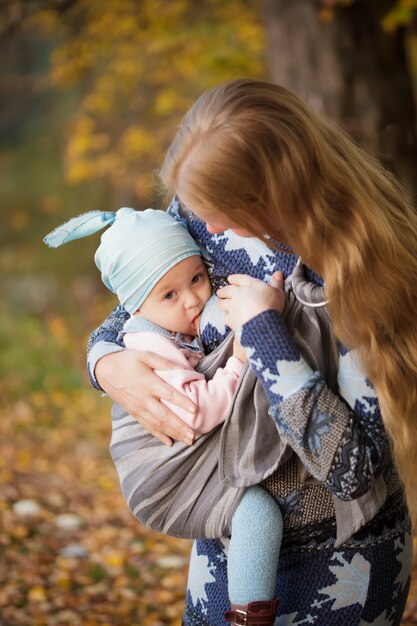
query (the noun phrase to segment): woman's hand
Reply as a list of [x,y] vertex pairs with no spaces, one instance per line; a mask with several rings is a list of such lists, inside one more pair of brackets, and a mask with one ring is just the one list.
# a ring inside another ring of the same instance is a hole
[[247,357],[245,352],[236,337],[235,336],[233,343],[233,356],[240,360],[243,364],[247,362]]
[[281,313],[283,312],[285,303],[284,280],[282,272],[274,272],[269,285],[260,280],[247,275],[239,274],[232,275],[228,277],[229,285],[221,288],[217,291],[217,295],[220,299],[218,306],[227,314],[225,318],[226,324],[236,332],[238,328],[257,315],[262,312],[270,309],[274,309]]
[[113,400],[119,404],[147,430],[163,443],[170,446],[173,439],[189,444],[193,443],[194,435],[193,430],[159,400],[164,399],[192,413],[196,411],[195,405],[184,395],[163,381],[153,370],[157,369],[162,370],[177,368],[176,364],[151,352],[139,351],[126,349],[103,357],[96,363],[95,374],[96,378],[102,388]]

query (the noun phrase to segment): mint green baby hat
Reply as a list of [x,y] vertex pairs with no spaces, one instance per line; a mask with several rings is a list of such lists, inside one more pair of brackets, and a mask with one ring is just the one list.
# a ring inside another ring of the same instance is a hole
[[140,211],[124,207],[115,212],[92,211],[72,219],[55,229],[44,238],[44,242],[51,247],[57,247],[72,240],[90,235],[106,226],[110,227],[101,235],[101,242],[95,254],[94,259],[105,285],[118,296],[120,302],[130,314],[134,313],[140,306],[158,281],[173,267],[181,261],[191,256],[201,255],[200,249],[189,233],[185,226],[163,211],[152,209]]

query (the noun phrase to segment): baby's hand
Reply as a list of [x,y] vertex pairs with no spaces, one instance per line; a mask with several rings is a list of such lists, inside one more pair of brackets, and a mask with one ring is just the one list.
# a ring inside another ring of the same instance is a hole
[[193,326],[195,329],[195,336],[199,336],[200,334],[199,329],[199,325],[201,317],[201,314],[195,318],[193,322]]
[[234,338],[233,345],[233,356],[240,360],[244,364],[247,360],[246,354],[244,350],[237,339],[238,338]]
[[220,299],[218,305],[226,314],[225,321],[227,325],[235,331],[248,321],[260,313],[270,309],[274,309],[280,313],[284,310],[285,303],[284,280],[282,272],[275,272],[272,277],[269,285],[260,280],[247,275],[237,274],[228,277],[229,285],[218,290],[217,294]]

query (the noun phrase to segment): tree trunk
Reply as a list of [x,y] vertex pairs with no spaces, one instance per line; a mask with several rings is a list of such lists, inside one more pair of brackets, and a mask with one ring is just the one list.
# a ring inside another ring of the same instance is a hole
[[417,193],[417,155],[416,112],[410,76],[407,65],[403,32],[399,31],[392,36],[382,31],[381,20],[392,5],[392,0],[357,0],[349,6],[336,7],[333,21],[322,21],[319,15],[319,3],[313,0],[264,0],[263,10],[267,42],[267,64],[271,79],[288,87],[304,99],[316,110],[324,113],[339,123],[360,143],[373,153],[402,180],[412,193]]

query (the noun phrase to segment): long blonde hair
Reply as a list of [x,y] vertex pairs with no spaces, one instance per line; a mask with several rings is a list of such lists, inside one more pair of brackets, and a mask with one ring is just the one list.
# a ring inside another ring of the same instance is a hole
[[390,440],[395,462],[403,483],[412,519],[417,519],[417,216],[400,185],[378,162],[355,145],[340,128],[315,114],[307,105],[286,88],[262,81],[243,79],[222,84],[203,94],[187,113],[167,154],[160,173],[164,184],[186,198],[191,207],[220,212],[263,238],[265,233],[276,240],[291,245],[307,264],[323,276],[330,311],[336,336],[349,347],[357,349],[365,372],[376,388],[383,418]]

